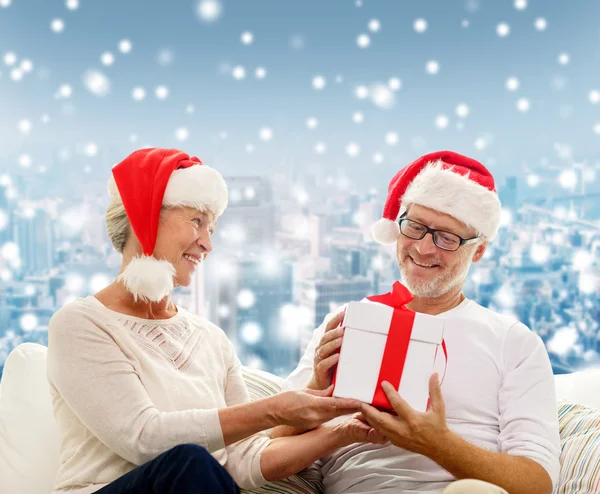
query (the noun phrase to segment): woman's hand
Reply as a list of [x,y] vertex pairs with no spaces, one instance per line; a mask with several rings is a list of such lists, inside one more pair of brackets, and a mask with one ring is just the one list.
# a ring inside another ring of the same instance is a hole
[[310,382],[307,388],[318,390],[322,390],[326,389],[330,386],[332,379],[332,370],[339,360],[339,350],[341,347],[344,328],[338,327],[343,320],[344,316],[344,310],[331,319],[326,326],[325,332],[318,345],[315,352],[313,366],[313,374]]
[[331,385],[329,388],[323,391],[310,390],[290,391],[279,394],[272,398],[273,402],[272,412],[275,424],[292,426],[306,430],[314,428],[336,417],[350,414],[359,411],[362,403],[357,400],[342,398],[335,398],[330,396],[333,389]]
[[361,413],[356,413],[345,421],[338,423],[333,426],[335,432],[340,435],[341,446],[364,442],[376,444],[384,444],[390,441],[387,437],[375,429],[369,424]]

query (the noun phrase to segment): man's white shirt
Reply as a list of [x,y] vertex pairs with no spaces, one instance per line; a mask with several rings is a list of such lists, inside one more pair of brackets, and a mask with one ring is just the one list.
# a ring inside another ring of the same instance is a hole
[[[540,337],[514,318],[496,313],[466,298],[459,306],[437,316],[445,319],[444,334],[448,355],[446,373],[441,388],[446,406],[447,422],[450,429],[471,443],[487,450],[531,458],[547,470],[555,486],[558,480],[560,447],[553,373],[547,353]],[[321,459],[326,494],[375,493],[440,493],[455,478],[427,457],[407,451],[392,445],[356,444],[337,450]],[[283,384],[283,390],[305,388],[311,377],[315,351],[324,333],[327,322],[335,314],[331,313],[316,330],[298,366]],[[443,376],[445,359],[440,347],[433,370]]]

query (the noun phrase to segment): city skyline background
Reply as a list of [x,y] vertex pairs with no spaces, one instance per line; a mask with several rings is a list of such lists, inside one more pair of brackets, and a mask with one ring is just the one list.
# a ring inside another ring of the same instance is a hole
[[181,1],[0,0],[0,87],[2,97],[0,167],[0,368],[8,352],[21,341],[46,341],[47,320],[56,309],[73,298],[91,294],[113,279],[121,262],[106,238],[103,215],[108,201],[106,186],[112,166],[138,147],[178,147],[220,171],[230,184],[230,205],[219,224],[213,253],[190,287],[176,292],[179,303],[204,315],[227,331],[244,363],[284,375],[295,366],[311,332],[334,306],[387,290],[399,275],[393,250],[372,243],[368,228],[381,214],[389,179],[402,167],[426,152],[448,148],[480,160],[493,172],[504,208],[503,229],[484,260],[473,268],[465,289],[468,296],[493,309],[516,316],[544,338],[557,373],[600,363],[599,303],[600,273],[600,200],[598,143],[600,139],[600,4],[591,0],[573,2],[530,0],[403,1],[343,0],[298,2],[213,0]]

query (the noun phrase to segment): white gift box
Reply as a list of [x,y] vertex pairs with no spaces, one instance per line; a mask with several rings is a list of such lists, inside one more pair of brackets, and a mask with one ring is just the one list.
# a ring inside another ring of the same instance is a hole
[[[416,410],[422,412],[426,411],[429,394],[429,380],[432,373],[438,347],[442,343],[444,323],[442,318],[410,311],[404,308],[398,309],[382,304],[369,302],[350,302],[347,307],[345,317],[342,325],[345,329],[335,379],[334,396],[357,399],[367,403],[373,402],[394,310],[403,311],[414,314],[412,329],[398,390],[399,394]],[[392,381],[394,376],[385,375],[383,380]],[[407,332],[410,328],[401,328]]]

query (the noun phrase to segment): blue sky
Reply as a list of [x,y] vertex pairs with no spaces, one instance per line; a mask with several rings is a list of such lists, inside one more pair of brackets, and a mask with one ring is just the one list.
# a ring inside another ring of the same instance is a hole
[[[37,173],[41,165],[56,179],[66,170],[76,175],[89,165],[93,177],[106,178],[111,164],[142,144],[183,148],[227,174],[263,174],[290,157],[299,168],[318,168],[329,174],[342,169],[350,178],[381,189],[400,167],[424,153],[446,147],[481,159],[500,178],[509,174],[522,174],[524,164],[533,169],[569,165],[570,159],[556,149],[570,149],[572,160],[594,162],[598,159],[600,104],[590,101],[590,92],[600,89],[600,2],[593,0],[529,0],[525,9],[516,9],[514,0],[364,0],[359,4],[354,0],[220,0],[222,15],[211,23],[199,18],[197,0],[79,0],[77,9],[69,10],[64,0],[1,0],[0,12],[0,168],[17,173]],[[388,85],[389,78],[400,78],[401,89],[389,92],[396,102],[390,109],[356,96],[357,86]],[[81,80],[88,70],[98,70],[110,80],[111,91],[103,98],[91,93]],[[10,72],[25,59],[31,60],[34,69],[16,82]],[[99,56],[109,50],[115,57],[114,65],[104,66]],[[125,38],[132,42],[132,52],[123,55],[117,45]],[[140,102],[131,97],[134,87],[144,87],[147,96]],[[168,87],[168,97],[160,101],[153,92],[160,84]],[[61,84],[73,88],[69,98],[55,98]],[[55,18],[64,20],[64,30],[58,34],[49,27]],[[327,80],[324,88],[316,91],[311,82],[319,74]],[[361,49],[356,42],[361,33],[371,36],[369,46]],[[233,67],[244,66],[246,77],[238,81],[231,73]],[[509,76],[518,78],[519,88],[510,92],[505,85]],[[170,64],[159,63],[158,54],[166,50],[173,56]],[[415,19],[426,19],[427,29],[419,34],[414,27]],[[470,109],[467,117],[458,117],[456,107],[463,102]],[[253,44],[245,45],[239,37],[246,31],[253,33]],[[272,140],[260,140],[260,128],[272,129]],[[427,73],[426,63],[438,61],[438,74]],[[511,28],[507,37],[496,34],[501,22]],[[175,135],[177,129],[186,128],[189,137],[182,142]],[[257,79],[253,73],[259,65],[267,71],[264,79]],[[11,67],[4,62],[7,53],[15,53],[17,60]],[[517,100],[527,99],[529,111],[518,111]],[[26,171],[19,159],[26,153],[32,160]],[[535,29],[536,18],[546,19],[546,30]],[[381,28],[374,33],[368,26],[372,19],[378,20]],[[395,146],[385,141],[390,131],[398,136]],[[319,124],[311,130],[305,122],[312,116]],[[24,119],[32,129],[25,134],[19,126]],[[84,152],[91,142],[98,148],[97,154]],[[318,141],[327,149],[321,154],[314,150]],[[362,123],[352,121],[356,112],[362,113]],[[358,154],[350,156],[347,151],[349,143]],[[383,160],[372,158],[379,152]]]

